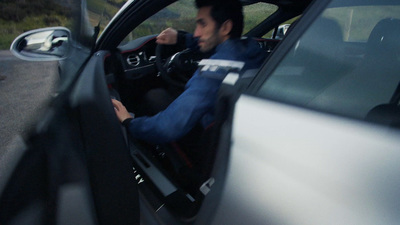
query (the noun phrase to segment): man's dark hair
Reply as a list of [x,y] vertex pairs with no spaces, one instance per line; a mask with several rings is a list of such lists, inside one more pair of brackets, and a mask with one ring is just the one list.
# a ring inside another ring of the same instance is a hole
[[224,22],[228,20],[232,20],[233,26],[231,32],[229,33],[231,38],[237,38],[241,37],[243,30],[243,12],[241,3],[237,0],[196,0],[196,6],[199,10],[199,8],[211,6],[211,17],[215,20],[217,24],[218,30]]

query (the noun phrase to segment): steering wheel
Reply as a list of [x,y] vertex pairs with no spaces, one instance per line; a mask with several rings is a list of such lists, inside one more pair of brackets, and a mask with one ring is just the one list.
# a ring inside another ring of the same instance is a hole
[[167,57],[164,55],[167,55],[168,51],[171,52],[171,49],[167,49],[172,45],[162,45],[158,44],[156,47],[156,65],[160,75],[164,81],[165,81],[169,84],[180,88],[184,88],[186,82],[190,79],[197,68],[198,62],[200,60],[204,57],[202,54],[192,50],[186,49],[182,51],[177,52],[171,56]]

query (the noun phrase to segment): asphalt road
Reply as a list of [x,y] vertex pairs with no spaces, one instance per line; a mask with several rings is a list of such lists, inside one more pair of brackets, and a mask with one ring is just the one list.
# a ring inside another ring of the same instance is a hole
[[36,117],[47,103],[54,89],[55,82],[57,81],[57,62],[29,62],[21,60],[13,56],[8,50],[0,51],[0,162],[5,152],[12,151],[13,148],[32,126],[33,122]]

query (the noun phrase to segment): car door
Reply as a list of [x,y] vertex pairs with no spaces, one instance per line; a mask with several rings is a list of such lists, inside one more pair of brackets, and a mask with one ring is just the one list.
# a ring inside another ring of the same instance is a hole
[[[224,184],[219,183],[220,194],[218,204],[214,209],[215,215],[210,224],[397,224],[400,218],[398,214],[399,178],[400,134],[398,124],[398,83],[400,79],[397,68],[399,59],[391,55],[393,49],[398,50],[398,44],[392,36],[397,36],[400,28],[395,11],[399,11],[399,3],[394,1],[316,1],[263,67],[247,91],[238,98],[232,114],[231,150],[225,156],[228,163]],[[377,57],[386,59],[369,61],[369,57]],[[335,34],[337,26],[344,34],[340,35]],[[371,27],[361,26],[367,20]]]
[[[139,224],[139,212],[137,186],[132,170],[132,166],[123,131],[117,120],[111,101],[111,96],[107,84],[103,61],[107,51],[102,51],[92,54],[90,48],[93,44],[93,29],[87,22],[86,0],[70,6],[76,10],[77,28],[70,33],[68,29],[58,27],[32,31],[18,37],[12,48],[19,56],[39,60],[61,60],[63,71],[57,95],[47,106],[45,112],[39,116],[35,127],[17,148],[4,157],[7,164],[1,172],[0,194],[0,224]],[[62,33],[63,41],[57,43],[54,49],[42,51],[33,51],[26,49],[28,37],[37,34],[50,38],[54,43],[56,33]],[[61,50],[62,45],[68,45],[68,51]],[[59,54],[50,54],[58,51]]]

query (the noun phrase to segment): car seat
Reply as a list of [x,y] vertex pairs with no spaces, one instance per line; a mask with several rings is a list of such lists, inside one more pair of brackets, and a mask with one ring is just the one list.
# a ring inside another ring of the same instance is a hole
[[[393,94],[389,100],[372,108],[367,115],[365,120],[392,126],[400,127],[400,110],[399,106],[400,94],[400,85],[394,86],[400,79],[400,43],[398,39],[400,36],[400,19],[386,18],[377,23],[372,31],[368,40],[364,61],[364,65],[369,69],[377,70],[375,76],[378,76],[383,83],[382,90],[387,89]],[[388,88],[389,84],[396,88]]]
[[342,114],[357,118],[364,119],[372,108],[380,104],[385,104],[389,103],[400,79],[400,64],[398,61],[399,44],[395,40],[399,37],[400,31],[400,20],[394,19],[383,19],[374,26],[365,45],[365,53],[361,59],[356,62],[348,60],[347,70],[341,70],[337,80],[333,80],[329,86],[308,104],[312,107],[321,108],[335,113]]
[[372,31],[367,42],[367,46],[365,55],[365,59],[366,63],[370,62],[374,64],[381,63],[387,66],[393,67],[399,65],[400,48],[400,44],[399,40],[400,34],[400,19],[387,18],[378,22]]
[[[312,24],[310,28],[295,44],[293,49],[282,62],[280,67],[286,70],[277,71],[280,75],[274,77],[275,81],[279,83],[281,88],[289,90],[296,98],[297,103],[302,104],[307,104],[315,98],[316,94],[320,92],[337,79],[343,74],[343,70],[347,69],[344,58],[344,49],[343,34],[339,25],[335,20],[326,18],[320,18]],[[278,98],[281,98],[280,91],[277,90]]]

